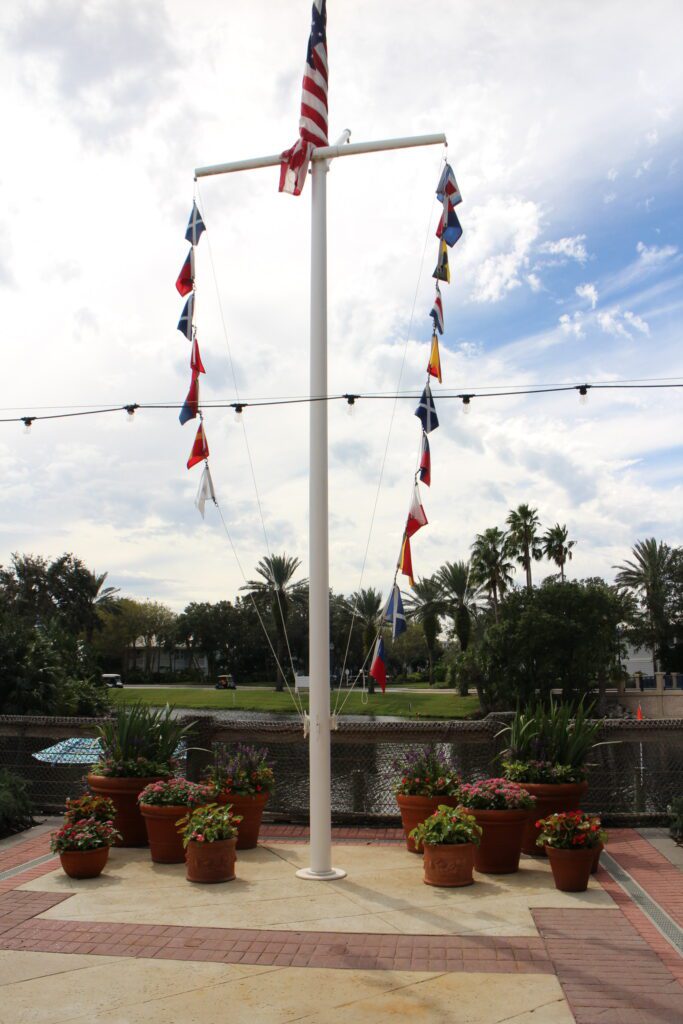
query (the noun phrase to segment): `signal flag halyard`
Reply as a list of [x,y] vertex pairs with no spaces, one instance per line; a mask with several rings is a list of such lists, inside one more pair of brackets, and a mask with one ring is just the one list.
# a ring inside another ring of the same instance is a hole
[[427,517],[423,505],[422,505],[417,481],[414,486],[412,498],[407,520],[405,532],[408,538],[413,536],[424,526],[428,524]]
[[200,422],[189,458],[187,464],[187,468],[190,469],[196,465],[209,457],[209,448],[202,422]]
[[185,260],[182,266],[176,282],[176,288],[182,297],[192,292],[194,284],[194,248],[191,247]]
[[186,240],[193,246],[197,245],[200,238],[205,229],[205,225],[196,204],[194,200],[185,235]]
[[368,674],[378,683],[384,694],[386,687],[386,663],[383,637],[380,635],[377,641],[372,664]]
[[439,285],[437,280],[436,287],[436,295],[433,307],[430,311],[430,315],[433,319],[434,323],[434,330],[443,335],[444,331],[444,322],[443,305]]
[[193,373],[189,390],[179,414],[179,420],[182,426],[190,420],[195,418],[198,414],[199,400],[199,381],[198,374]]
[[442,375],[440,357],[438,335],[433,333],[430,354],[427,369],[428,374],[437,378],[440,384],[442,382]]
[[431,459],[429,441],[427,436],[423,430],[422,438],[420,464],[419,467],[419,473],[420,481],[429,487],[431,483]]
[[399,570],[402,574],[407,576],[411,585],[415,585],[414,584],[411,549],[409,536],[404,534],[398,565]]
[[213,483],[208,463],[206,463],[200,481],[199,487],[195,501],[195,504],[203,519],[205,518],[205,504],[208,499],[217,504],[215,492]]
[[187,299],[177,326],[177,328],[188,340],[192,339],[195,294],[193,290]]
[[407,624],[402,601],[400,589],[396,583],[393,584],[392,590],[383,615],[383,621],[391,625],[392,633],[392,639],[396,639],[400,635],[407,630]]
[[424,432],[428,434],[439,426],[439,423],[433,398],[431,392],[429,381],[427,381],[421,397],[419,405],[415,411],[415,415],[419,418],[422,424]]

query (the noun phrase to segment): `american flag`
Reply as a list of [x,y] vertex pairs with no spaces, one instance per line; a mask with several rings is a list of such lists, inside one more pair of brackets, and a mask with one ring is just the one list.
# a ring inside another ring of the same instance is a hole
[[314,0],[312,8],[312,21],[302,87],[301,115],[299,125],[299,139],[292,148],[282,153],[279,191],[299,196],[303,188],[313,148],[328,145],[328,76],[326,26],[326,0]]

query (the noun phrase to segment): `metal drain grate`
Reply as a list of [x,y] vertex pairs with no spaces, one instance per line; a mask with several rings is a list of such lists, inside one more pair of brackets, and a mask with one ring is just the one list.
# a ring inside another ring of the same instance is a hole
[[6,880],[26,871],[43,864],[55,857],[55,854],[51,853],[32,859],[5,871],[0,873],[0,881]]
[[607,852],[603,851],[600,859],[600,863],[652,922],[663,936],[679,953],[683,954],[683,930],[647,893]]

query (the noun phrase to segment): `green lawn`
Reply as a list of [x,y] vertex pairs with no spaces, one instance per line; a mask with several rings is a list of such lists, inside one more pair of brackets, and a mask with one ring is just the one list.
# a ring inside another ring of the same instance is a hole
[[[295,711],[289,692],[277,693],[273,690],[265,691],[218,691],[176,686],[156,689],[138,686],[109,692],[115,702],[129,704],[141,700],[154,705],[172,704],[178,707],[193,709],[215,709],[291,713]],[[452,691],[446,691],[411,694],[394,693],[367,695],[367,704],[361,703],[361,693],[354,690],[349,695],[344,707],[344,714],[381,715],[408,718],[460,719],[469,717],[479,709],[478,699],[473,696],[461,697]],[[304,707],[308,708],[308,696],[302,696]],[[345,690],[339,702],[347,695]],[[335,695],[330,703],[333,709]]]

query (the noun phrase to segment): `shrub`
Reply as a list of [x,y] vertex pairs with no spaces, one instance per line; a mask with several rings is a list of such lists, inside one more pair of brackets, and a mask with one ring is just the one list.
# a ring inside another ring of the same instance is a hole
[[607,832],[603,830],[600,816],[586,814],[580,811],[557,813],[536,822],[536,826],[542,829],[536,841],[537,845],[561,849],[594,848],[607,842]]
[[92,818],[98,821],[110,822],[116,814],[116,809],[113,802],[108,798],[87,794],[80,798],[74,799],[67,799],[65,815],[65,822],[72,823],[85,819]]
[[184,736],[195,723],[184,725],[173,717],[173,708],[168,705],[163,708],[155,708],[141,702],[128,706],[121,706],[116,709],[114,716],[97,728],[103,753],[101,760],[91,769],[94,774],[117,777],[140,777],[171,774],[174,766],[174,756]]
[[421,844],[430,845],[456,845],[470,843],[479,844],[481,840],[482,828],[477,824],[476,819],[463,808],[453,808],[441,804],[436,812],[410,832],[410,836],[418,847]]
[[[601,726],[601,722],[590,720],[588,716],[591,708],[586,708],[582,699],[575,707],[569,703],[563,704],[551,699],[548,705],[540,704],[516,712],[513,721],[498,734],[507,736],[508,748],[504,753],[505,774],[507,778],[516,781],[561,782],[576,781],[584,776],[584,768],[591,749],[598,745],[597,739]],[[552,778],[552,767],[561,767],[565,775],[571,774],[575,777]],[[510,776],[511,764],[515,766],[514,776]]]
[[185,806],[189,808],[195,808],[209,803],[213,796],[213,790],[208,786],[193,783],[183,778],[173,778],[152,783],[145,787],[138,796],[138,803],[153,806]]
[[218,841],[235,838],[238,831],[237,826],[242,820],[241,816],[233,814],[230,805],[222,806],[215,804],[207,804],[187,814],[177,822],[183,837],[183,844],[186,848],[190,842],[194,841],[202,843]]
[[670,816],[669,829],[671,837],[679,844],[683,842],[683,796],[679,796],[673,800],[668,810]]
[[531,808],[536,804],[536,798],[532,796],[522,787],[504,778],[493,778],[470,784],[462,784],[459,789],[458,797],[461,805],[465,808],[487,810],[513,810]]
[[51,835],[51,841],[50,845],[52,852],[58,852],[83,851],[112,846],[116,840],[121,838],[121,834],[115,830],[111,821],[99,821],[94,818],[87,818],[73,823],[67,821],[61,829]]
[[33,824],[32,815],[32,807],[27,784],[22,778],[6,769],[0,769],[0,838],[29,827]]
[[584,780],[588,771],[583,767],[575,768],[570,765],[556,764],[546,761],[503,761],[503,767],[505,778],[511,782],[549,784],[562,784],[579,782]]
[[270,792],[274,785],[274,775],[271,765],[268,761],[268,748],[259,748],[239,743],[233,752],[229,752],[225,746],[218,746],[214,753],[214,763],[207,771],[205,777],[207,782],[216,794],[228,795],[253,795]]
[[458,790],[459,778],[444,756],[431,746],[424,746],[409,749],[401,758],[396,760],[393,766],[399,777],[395,787],[395,794],[402,795],[437,796],[455,795]]

